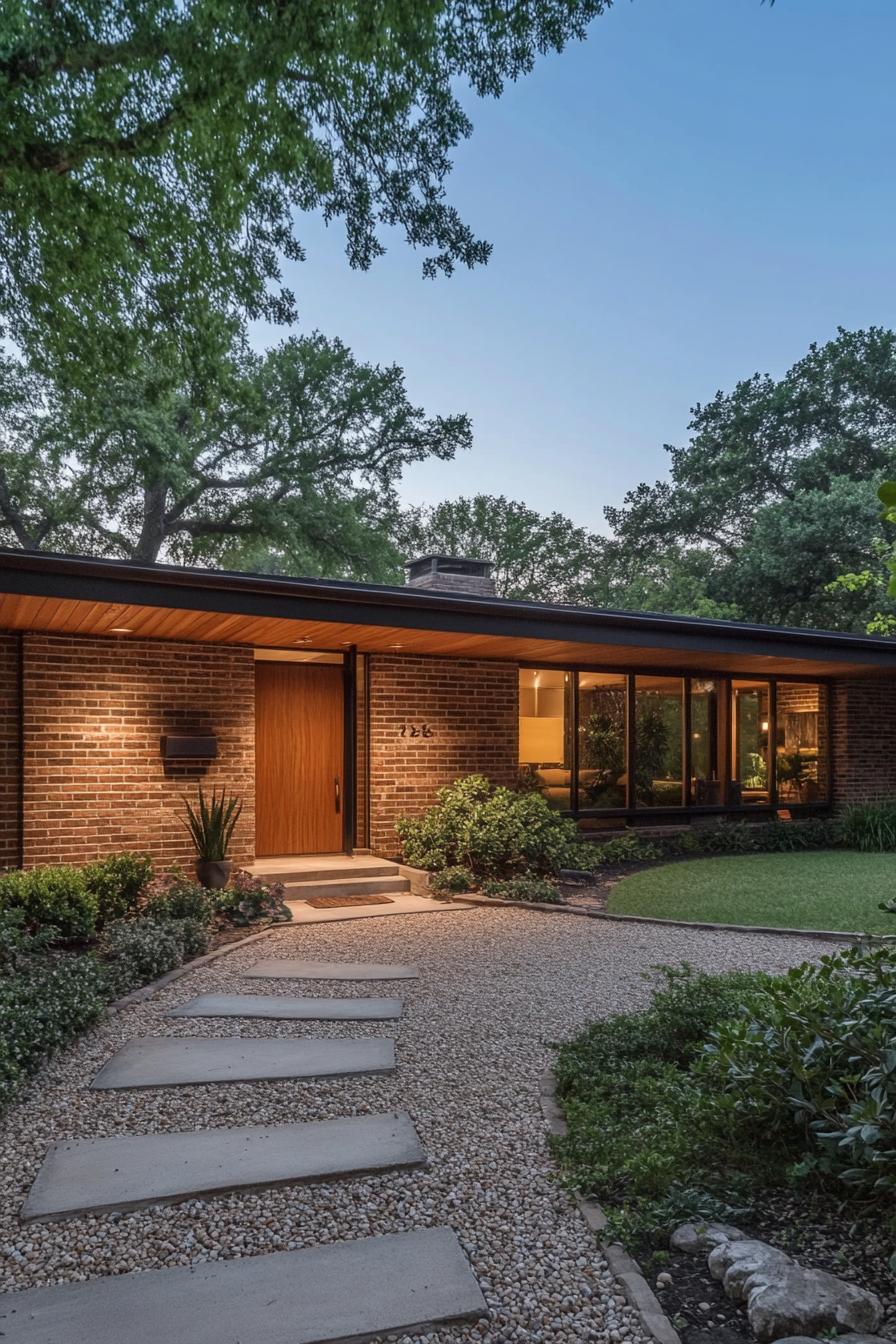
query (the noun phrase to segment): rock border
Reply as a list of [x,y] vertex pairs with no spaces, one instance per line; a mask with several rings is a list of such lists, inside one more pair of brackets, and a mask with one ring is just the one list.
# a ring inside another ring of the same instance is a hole
[[558,913],[606,921],[654,925],[688,929],[782,936],[849,943],[877,940],[883,936],[854,932],[807,929],[774,926],[742,925],[713,922],[689,921],[615,913],[559,903],[513,901],[470,893],[449,897],[456,902],[479,906],[510,906],[520,909],[550,913]]
[[[610,1269],[619,1283],[627,1301],[637,1314],[645,1333],[659,1344],[682,1344],[681,1336],[675,1329],[637,1263],[618,1242],[607,1242],[602,1235],[607,1225],[607,1217],[601,1206],[593,1199],[576,1194],[571,1197],[588,1227],[594,1234]],[[556,1086],[553,1071],[549,1069],[542,1076],[539,1088],[539,1099],[543,1116],[549,1133],[563,1138],[567,1132],[567,1125],[556,1096]],[[548,905],[542,905],[541,909],[554,909]],[[517,904],[502,901],[499,904]]]

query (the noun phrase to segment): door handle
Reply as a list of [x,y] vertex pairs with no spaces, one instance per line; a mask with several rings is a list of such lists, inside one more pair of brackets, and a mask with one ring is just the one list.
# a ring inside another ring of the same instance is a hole
[[341,785],[339,777],[336,777],[334,781],[335,787],[335,810],[338,815],[341,811]]

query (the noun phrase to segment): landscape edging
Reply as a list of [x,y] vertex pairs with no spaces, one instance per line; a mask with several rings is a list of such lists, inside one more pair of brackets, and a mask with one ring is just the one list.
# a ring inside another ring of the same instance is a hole
[[881,936],[855,932],[800,929],[787,927],[728,924],[724,923],[677,920],[664,918],[623,914],[557,903],[515,901],[483,896],[476,893],[465,893],[452,899],[461,903],[485,906],[504,906],[553,913],[560,913],[594,919],[692,929],[808,938],[817,940],[853,943]]
[[278,929],[290,926],[287,922],[270,925],[262,930],[224,944],[220,947],[182,964],[155,980],[130,992],[119,999],[108,1004],[105,1011],[109,1013],[119,1012],[150,997],[156,992],[175,982],[183,976],[209,963],[230,952],[243,947],[268,935]]
[[[618,1242],[607,1242],[601,1235],[607,1227],[607,1218],[601,1206],[594,1200],[574,1193],[572,1198],[588,1227],[596,1236],[602,1253],[611,1271],[619,1283],[626,1299],[638,1316],[644,1331],[659,1344],[683,1344],[681,1339],[637,1263]],[[567,1124],[557,1100],[553,1070],[548,1069],[542,1076],[539,1089],[539,1098],[543,1116],[549,1132],[559,1138],[567,1134]]]

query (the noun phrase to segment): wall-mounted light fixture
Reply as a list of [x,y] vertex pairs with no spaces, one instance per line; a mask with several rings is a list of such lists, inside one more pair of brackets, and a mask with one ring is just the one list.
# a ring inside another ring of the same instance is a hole
[[208,760],[218,758],[218,739],[216,734],[210,733],[176,734],[164,734],[161,739],[161,757],[166,760]]

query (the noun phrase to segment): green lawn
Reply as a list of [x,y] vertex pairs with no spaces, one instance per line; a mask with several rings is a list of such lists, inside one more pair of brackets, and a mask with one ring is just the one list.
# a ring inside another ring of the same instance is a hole
[[719,857],[667,864],[633,874],[612,888],[607,912],[724,923],[840,930],[896,935],[896,916],[879,910],[879,903],[896,895],[896,855],[859,853],[854,851],[823,851]]

